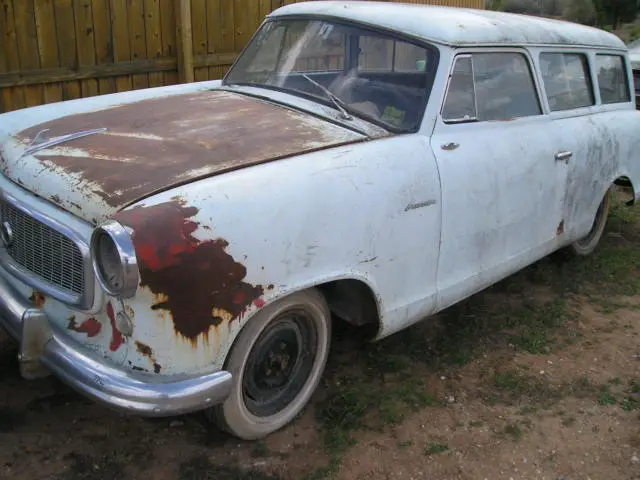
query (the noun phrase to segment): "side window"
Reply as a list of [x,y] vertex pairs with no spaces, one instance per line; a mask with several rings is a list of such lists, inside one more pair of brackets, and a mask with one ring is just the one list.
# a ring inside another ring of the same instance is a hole
[[365,72],[417,72],[424,71],[426,67],[426,53],[424,48],[407,42],[371,36],[359,36],[359,45],[358,70]]
[[537,115],[542,113],[530,67],[525,56],[519,53],[481,53],[457,57],[451,76],[442,114],[444,122],[479,121],[501,121]]
[[442,117],[445,122],[461,122],[477,120],[475,86],[474,86],[472,57],[469,55],[464,55],[456,58],[450,79],[446,97],[442,112]]
[[630,94],[628,84],[628,79],[623,57],[618,55],[609,55],[599,54],[595,56],[599,90],[603,104],[622,103],[630,101]]
[[634,82],[634,87],[636,95],[640,95],[640,70],[638,70],[633,72]]
[[590,106],[595,104],[589,72],[588,62],[585,55],[572,53],[541,53],[540,58],[540,65],[546,93],[551,111],[560,111]]

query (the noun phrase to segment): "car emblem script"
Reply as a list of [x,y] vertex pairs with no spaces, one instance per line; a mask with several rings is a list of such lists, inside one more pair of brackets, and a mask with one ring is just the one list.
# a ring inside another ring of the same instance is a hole
[[9,222],[5,220],[2,224],[0,228],[0,238],[2,242],[5,247],[10,247],[13,242],[13,234],[11,226]]

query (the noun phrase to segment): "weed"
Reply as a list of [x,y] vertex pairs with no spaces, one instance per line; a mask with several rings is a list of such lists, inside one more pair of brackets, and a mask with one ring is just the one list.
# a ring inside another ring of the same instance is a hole
[[399,441],[397,445],[401,448],[405,448],[409,447],[413,445],[413,441],[411,440],[402,440],[404,441]]
[[449,449],[448,445],[436,442],[431,442],[427,447],[425,451],[425,455],[431,455],[448,451]]
[[521,439],[522,435],[522,431],[518,425],[516,424],[507,424],[504,428],[504,433],[513,437],[513,439],[517,441]]
[[574,424],[576,420],[577,419],[573,416],[569,416],[562,419],[562,425],[565,426],[570,426]]
[[608,385],[603,385],[600,389],[598,396],[598,403],[601,405],[615,405],[617,402],[615,395],[612,394]]
[[623,410],[628,411],[639,410],[640,408],[640,399],[637,398],[632,396],[628,396],[626,397],[620,401],[620,405]]

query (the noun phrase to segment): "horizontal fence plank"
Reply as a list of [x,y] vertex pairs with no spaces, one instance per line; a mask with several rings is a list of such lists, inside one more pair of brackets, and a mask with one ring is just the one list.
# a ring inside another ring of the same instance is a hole
[[[15,86],[22,86],[35,85],[65,81],[75,81],[93,78],[97,79],[110,77],[171,71],[177,71],[177,58],[161,58],[149,60],[136,60],[111,64],[74,67],[64,67],[16,72],[0,73],[0,88]],[[214,67],[230,65],[236,57],[236,53],[194,55],[194,67]]]

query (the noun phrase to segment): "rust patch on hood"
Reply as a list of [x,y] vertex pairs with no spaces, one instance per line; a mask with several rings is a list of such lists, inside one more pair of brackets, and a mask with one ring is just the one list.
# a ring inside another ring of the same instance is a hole
[[151,308],[167,311],[171,314],[176,332],[194,344],[200,335],[207,335],[211,327],[239,318],[251,304],[261,305],[262,285],[252,285],[244,281],[246,274],[246,267],[234,259],[226,250],[228,242],[221,238],[200,241],[192,235],[198,227],[198,223],[190,219],[199,212],[197,208],[185,205],[181,199],[146,207],[137,207],[117,213],[116,220],[133,229],[132,235],[141,274],[141,285],[149,288],[158,301]]
[[[65,179],[66,185],[57,183],[57,188],[76,191],[75,195],[98,195],[115,211],[153,193],[203,177],[271,160],[366,139],[363,135],[307,114],[239,94],[222,91],[205,91],[194,93],[148,99],[91,112],[71,115],[39,124],[19,132],[15,137],[26,146],[44,128],[49,138],[86,130],[106,127],[107,131],[69,141],[33,154],[44,167],[37,175],[57,175]],[[3,171],[16,181],[24,182],[28,188],[33,179],[21,173],[24,162],[33,162],[32,157],[26,156],[21,159],[3,159]],[[51,191],[38,193],[56,203],[62,204],[53,184]],[[74,209],[69,203],[61,206]]]

